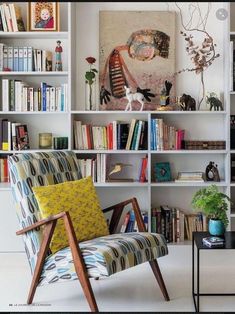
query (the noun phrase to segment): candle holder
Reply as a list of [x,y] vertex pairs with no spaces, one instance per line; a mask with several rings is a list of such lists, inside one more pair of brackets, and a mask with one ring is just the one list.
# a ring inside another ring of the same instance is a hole
[[52,133],[39,133],[39,148],[42,149],[51,149],[52,147]]

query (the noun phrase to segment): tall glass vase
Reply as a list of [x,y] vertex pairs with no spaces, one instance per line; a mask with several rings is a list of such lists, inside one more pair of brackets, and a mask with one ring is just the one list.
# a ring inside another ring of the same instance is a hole
[[88,111],[93,111],[97,110],[96,98],[97,87],[97,83],[96,78],[91,85],[87,80],[85,83],[85,110]]

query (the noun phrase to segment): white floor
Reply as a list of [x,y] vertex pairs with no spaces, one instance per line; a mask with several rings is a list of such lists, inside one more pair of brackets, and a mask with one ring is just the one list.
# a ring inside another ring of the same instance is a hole
[[[170,252],[168,256],[159,259],[159,263],[171,300],[170,302],[165,302],[148,264],[145,264],[104,279],[97,281],[92,280],[92,284],[98,305],[100,311],[122,311],[133,312],[144,311],[167,312],[194,311],[193,303],[191,295],[191,246],[170,246]],[[75,312],[84,311],[90,311],[83,294],[78,281],[70,282],[62,284],[54,284],[39,288],[36,293],[33,306],[29,306],[25,304],[31,277],[27,263],[26,258],[24,254],[0,254],[0,311],[12,312],[43,311],[47,312],[66,311],[71,311]],[[231,251],[209,251],[202,252],[201,259],[202,272],[201,275],[201,289],[205,291],[216,292],[235,292],[235,252]],[[231,311],[235,311],[235,297],[201,297],[201,311],[222,312]]]

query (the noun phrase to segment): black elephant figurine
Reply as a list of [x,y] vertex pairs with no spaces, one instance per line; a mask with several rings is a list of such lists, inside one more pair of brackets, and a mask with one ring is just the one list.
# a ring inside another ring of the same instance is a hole
[[182,109],[182,110],[187,111],[195,111],[196,109],[196,102],[194,98],[189,95],[183,94],[180,98],[180,105]]
[[215,111],[223,110],[222,102],[217,98],[218,97],[211,96],[210,97],[206,97],[206,103],[210,105],[210,110],[211,112],[213,108],[214,110]]

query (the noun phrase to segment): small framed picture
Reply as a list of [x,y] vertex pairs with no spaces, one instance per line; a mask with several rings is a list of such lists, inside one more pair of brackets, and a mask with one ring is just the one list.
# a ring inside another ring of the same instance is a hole
[[157,163],[154,165],[154,169],[155,181],[157,182],[161,182],[172,181],[171,171],[170,167],[170,163],[168,162],[160,162],[162,163]]
[[59,31],[59,3],[57,2],[29,2],[28,5],[28,31]]

